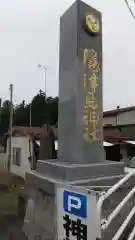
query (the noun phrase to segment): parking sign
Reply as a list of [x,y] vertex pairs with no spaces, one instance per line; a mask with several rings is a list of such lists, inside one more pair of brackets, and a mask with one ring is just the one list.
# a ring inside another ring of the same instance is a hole
[[87,216],[86,217],[87,211],[87,198],[86,196],[82,194],[78,194],[74,192],[70,192],[65,190],[63,194],[63,205],[64,211],[69,213],[73,215],[75,215],[79,217],[86,218]]
[[63,185],[64,184],[57,184],[56,192],[57,212],[57,227],[58,233],[57,240],[96,240],[96,233],[98,225],[97,224],[96,199],[96,195],[92,190],[91,192],[79,187]]

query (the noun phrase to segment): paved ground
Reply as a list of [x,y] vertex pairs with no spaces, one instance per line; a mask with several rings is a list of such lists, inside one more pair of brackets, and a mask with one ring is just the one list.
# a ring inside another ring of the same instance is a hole
[[[17,194],[13,192],[12,186],[18,184],[16,185],[22,186],[24,182],[24,180],[23,179],[8,173],[5,163],[5,159],[3,160],[0,153],[0,240],[27,240],[26,238],[21,231],[23,222],[22,218],[15,215],[18,211],[18,201]],[[15,191],[18,191],[18,187],[17,190]]]
[[21,232],[21,228],[23,223],[23,219],[20,218],[16,216],[10,215],[11,216],[7,216],[0,218],[0,240],[27,240],[23,233]]

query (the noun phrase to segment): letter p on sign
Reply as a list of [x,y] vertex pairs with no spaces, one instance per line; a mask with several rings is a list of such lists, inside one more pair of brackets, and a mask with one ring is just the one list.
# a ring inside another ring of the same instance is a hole
[[63,194],[63,205],[64,211],[82,218],[86,218],[87,212],[87,197],[85,195],[72,192],[66,191],[64,191]]
[[81,209],[81,200],[78,198],[73,196],[69,196],[68,199],[68,211],[71,212],[72,208]]

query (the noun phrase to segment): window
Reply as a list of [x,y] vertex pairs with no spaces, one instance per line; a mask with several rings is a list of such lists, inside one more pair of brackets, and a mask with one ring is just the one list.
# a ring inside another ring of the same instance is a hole
[[14,148],[12,148],[13,152],[13,164],[18,165],[16,166],[20,166],[21,162],[21,148],[12,147]]

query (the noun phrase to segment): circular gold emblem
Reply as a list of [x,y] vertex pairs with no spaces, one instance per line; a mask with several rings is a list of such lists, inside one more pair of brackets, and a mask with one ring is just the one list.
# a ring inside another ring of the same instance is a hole
[[85,25],[88,31],[94,34],[98,33],[100,29],[100,25],[99,21],[96,17],[91,14],[86,14],[85,21]]

